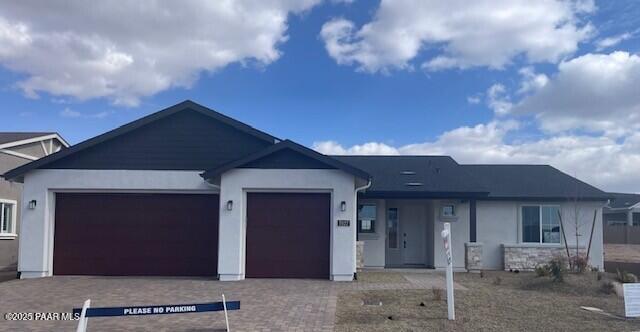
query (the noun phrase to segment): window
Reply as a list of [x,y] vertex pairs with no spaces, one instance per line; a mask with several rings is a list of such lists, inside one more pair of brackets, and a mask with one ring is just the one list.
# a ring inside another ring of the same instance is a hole
[[9,234],[15,234],[15,213],[16,201],[10,201],[0,200],[0,235]]
[[376,205],[370,204],[365,204],[363,205],[359,205],[358,210],[358,221],[357,219],[358,232],[363,233],[375,233],[376,209]]
[[522,241],[529,243],[560,243],[560,233],[559,208],[556,206],[522,206]]
[[398,208],[389,208],[387,218],[387,228],[388,248],[393,249],[398,249]]
[[455,217],[455,205],[449,204],[447,205],[443,205],[442,208],[442,212],[441,210],[442,217]]

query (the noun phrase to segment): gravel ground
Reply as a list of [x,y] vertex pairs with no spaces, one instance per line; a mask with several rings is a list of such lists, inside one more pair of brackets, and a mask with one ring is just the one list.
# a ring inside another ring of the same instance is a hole
[[[446,320],[446,295],[439,299],[433,290],[386,290],[345,292],[339,296],[336,317],[336,331],[417,331],[432,330],[457,331],[640,331],[640,321],[620,319],[591,313],[580,308],[580,306],[591,306],[599,308],[616,315],[624,315],[624,301],[615,295],[603,293],[600,288],[603,281],[598,281],[595,273],[587,273],[583,275],[569,275],[564,283],[555,283],[547,278],[538,278],[532,273],[485,272],[483,278],[479,274],[455,273],[456,281],[469,289],[456,292],[456,321]],[[363,305],[363,303],[374,304],[382,302],[382,305]],[[367,279],[366,273],[359,278]]]

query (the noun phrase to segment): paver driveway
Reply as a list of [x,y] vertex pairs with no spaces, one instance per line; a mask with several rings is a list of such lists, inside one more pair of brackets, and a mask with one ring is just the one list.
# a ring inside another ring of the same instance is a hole
[[[232,331],[333,331],[337,296],[339,292],[346,290],[383,289],[408,289],[442,287],[445,281],[440,275],[430,274],[405,275],[407,283],[344,283],[319,280],[273,279],[252,279],[236,282],[222,282],[209,279],[187,278],[121,277],[58,277],[24,280],[16,280],[0,283],[0,313],[11,312],[68,312],[75,307],[80,307],[87,298],[91,299],[93,307],[193,303],[219,301],[223,292],[227,299],[241,301],[241,310],[228,312]],[[107,318],[89,318],[88,331],[138,330],[173,331],[224,331],[224,320],[222,312]],[[0,317],[0,331],[75,331],[77,321],[33,321],[27,322],[7,321]]]

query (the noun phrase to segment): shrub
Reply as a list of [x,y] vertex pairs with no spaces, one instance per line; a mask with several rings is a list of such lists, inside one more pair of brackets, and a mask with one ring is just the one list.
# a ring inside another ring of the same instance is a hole
[[601,284],[601,289],[600,287],[601,292],[605,293],[606,294],[611,294],[615,292],[614,285],[611,281],[606,281]]
[[546,277],[550,275],[549,266],[547,265],[539,265],[535,267],[535,272],[537,277]]
[[550,276],[552,277],[554,282],[563,282],[566,274],[567,273],[566,268],[566,262],[564,258],[560,256],[555,257],[549,261],[548,266]]
[[579,255],[571,258],[572,264],[574,271],[579,273],[583,273],[587,270],[588,266],[588,262],[585,256],[581,256]]
[[444,290],[440,289],[441,288],[432,287],[432,291],[434,300],[437,301],[441,301],[443,297],[444,293]]
[[622,283],[634,283],[638,282],[638,278],[634,274],[627,272],[626,271],[617,269],[616,272],[616,280]]

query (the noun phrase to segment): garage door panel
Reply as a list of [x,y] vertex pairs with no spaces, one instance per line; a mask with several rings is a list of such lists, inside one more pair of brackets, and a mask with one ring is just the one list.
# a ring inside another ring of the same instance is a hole
[[325,279],[329,277],[330,235],[330,194],[320,193],[248,193],[247,212],[246,271],[247,277],[308,278],[320,278]]
[[218,205],[218,195],[158,194],[86,194],[64,193],[56,196],[56,220],[54,238],[54,274],[101,275],[140,275],[213,276],[217,275]]

